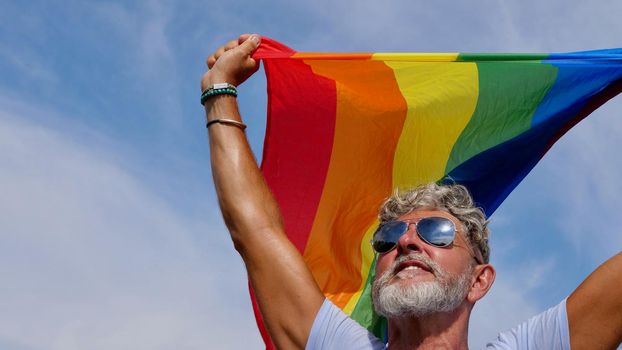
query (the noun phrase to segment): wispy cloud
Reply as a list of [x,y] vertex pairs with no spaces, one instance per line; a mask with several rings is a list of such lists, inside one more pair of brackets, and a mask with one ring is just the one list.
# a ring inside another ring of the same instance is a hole
[[106,40],[106,36],[113,35],[122,45],[124,51],[121,56],[126,58],[122,64],[126,73],[136,79],[133,88],[135,94],[139,96],[142,102],[147,102],[157,107],[157,119],[166,123],[168,127],[179,128],[183,120],[180,93],[181,88],[178,62],[177,57],[170,33],[170,25],[176,9],[169,2],[154,0],[141,3],[138,9],[131,10],[125,5],[118,3],[93,3],[83,11],[89,11],[104,25],[96,35],[102,40]]
[[4,45],[0,44],[0,61],[10,66],[15,73],[27,78],[31,84],[56,84],[59,82],[59,78],[57,74],[54,70],[47,66],[34,55],[26,50],[13,48],[9,48]]
[[573,244],[578,253],[602,261],[602,256],[614,255],[622,244],[622,237],[617,229],[617,217],[622,208],[622,199],[619,194],[622,193],[622,185],[619,180],[619,175],[622,171],[622,162],[617,151],[620,147],[620,140],[619,136],[622,132],[622,122],[619,117],[622,113],[622,100],[617,97],[578,125],[555,147],[560,147],[546,164],[552,178],[550,189],[554,198],[559,198],[558,203],[565,215],[557,220],[558,227]]
[[521,282],[523,282],[519,276],[507,276],[500,275],[492,289],[486,297],[476,304],[472,316],[469,337],[469,343],[471,348],[482,348],[487,342],[495,339],[499,332],[512,328],[538,313],[542,311],[537,304],[525,291]]
[[[501,230],[492,234],[504,235],[505,237],[494,239],[496,243],[493,248],[493,264],[497,272],[496,280],[492,288],[486,296],[476,304],[472,316],[469,338],[469,342],[472,348],[481,348],[489,341],[496,339],[499,332],[513,328],[522,322],[552,306],[542,302],[541,298],[533,298],[547,285],[549,276],[554,274],[559,262],[555,255],[541,256],[532,252],[522,252],[526,248],[521,243],[524,237],[519,238]],[[494,223],[495,230],[505,226]],[[562,297],[558,300],[554,299],[552,303],[561,302]],[[513,260],[519,255],[518,264]],[[512,225],[518,225],[515,221]],[[500,250],[494,248],[500,246]]]
[[[152,189],[148,187],[115,160],[120,153],[111,154],[84,141],[83,137],[32,123],[27,111],[0,110],[0,193],[0,242],[0,273],[3,283],[0,294],[0,343],[23,349],[100,349],[121,348],[144,349],[194,349],[206,347],[245,348],[250,341],[236,336],[237,325],[254,330],[254,321],[251,317],[241,263],[223,258],[234,254],[216,207],[201,220],[186,216],[171,207]],[[240,305],[230,303],[233,289],[245,298]],[[204,253],[209,245],[211,254]]]
[[342,2],[318,1],[304,5],[314,18],[322,19],[310,24],[311,35],[300,38],[298,45],[314,50],[350,51],[354,50],[373,51],[474,51],[523,50],[530,45],[524,36],[522,30],[524,26],[516,17],[515,8],[502,1],[494,1],[483,3],[464,3],[449,1],[426,2],[422,1],[393,1],[390,7],[383,3],[367,1],[348,1]]

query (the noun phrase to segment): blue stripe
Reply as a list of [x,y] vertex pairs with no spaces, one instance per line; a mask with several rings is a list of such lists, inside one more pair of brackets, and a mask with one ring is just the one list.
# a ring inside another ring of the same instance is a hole
[[595,95],[617,80],[622,79],[622,62],[618,64],[613,64],[609,62],[570,62],[568,61],[562,62],[557,61],[551,65],[558,67],[557,79],[537,108],[532,119],[532,127],[546,122],[551,121],[563,124],[570,118],[574,117],[581,108]]
[[[605,102],[610,97],[622,91],[622,68],[620,64],[603,63],[561,62],[557,60],[552,64],[559,68],[558,78],[534,113],[530,129],[512,139],[491,148],[471,158],[458,166],[448,174],[450,180],[467,186],[478,204],[490,216],[510,193],[522,180],[544,155],[552,143],[556,141],[566,129],[590,113],[592,109]],[[590,106],[591,110],[585,106],[589,103],[596,103],[597,106]]]

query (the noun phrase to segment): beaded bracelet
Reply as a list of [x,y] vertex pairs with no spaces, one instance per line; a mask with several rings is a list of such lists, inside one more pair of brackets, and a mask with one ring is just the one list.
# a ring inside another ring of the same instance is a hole
[[229,95],[237,97],[237,91],[236,87],[230,84],[226,83],[219,83],[211,86],[207,88],[202,92],[200,101],[203,106],[206,100],[213,96],[222,95]]

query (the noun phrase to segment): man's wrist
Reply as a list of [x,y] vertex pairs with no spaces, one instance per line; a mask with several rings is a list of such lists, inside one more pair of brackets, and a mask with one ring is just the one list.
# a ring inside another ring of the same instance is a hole
[[215,115],[225,115],[230,116],[235,119],[241,119],[239,116],[237,101],[235,97],[230,95],[218,95],[210,98],[204,103],[206,114],[208,121]]
[[201,83],[201,90],[202,92],[208,88],[216,84],[226,83],[235,85],[230,77],[225,76],[227,75],[219,74],[214,71],[208,71],[203,77]]

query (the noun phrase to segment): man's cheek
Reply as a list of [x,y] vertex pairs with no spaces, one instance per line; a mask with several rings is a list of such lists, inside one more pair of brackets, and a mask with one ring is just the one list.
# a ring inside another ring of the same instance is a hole
[[376,268],[376,276],[380,276],[381,275],[389,269],[391,265],[391,260],[389,257],[385,256],[380,256],[377,261]]

